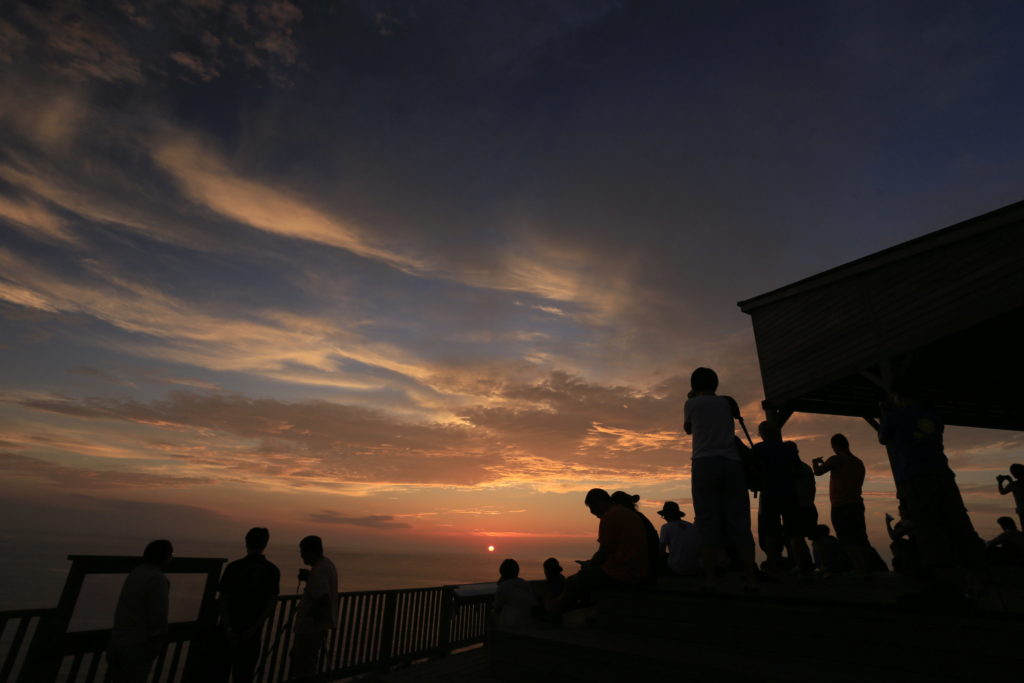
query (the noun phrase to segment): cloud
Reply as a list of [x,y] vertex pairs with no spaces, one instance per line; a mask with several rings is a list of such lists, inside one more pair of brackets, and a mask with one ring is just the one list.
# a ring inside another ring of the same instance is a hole
[[202,58],[194,54],[183,52],[174,52],[169,55],[171,60],[190,71],[197,77],[204,82],[209,82],[215,79],[220,75],[217,69],[203,62]]
[[8,197],[0,196],[0,219],[5,219],[13,222],[18,228],[39,239],[52,240],[64,242],[76,242],[76,237],[67,227],[67,222],[62,218],[36,202],[30,201],[20,201]]
[[57,3],[46,10],[40,10],[23,3],[16,3],[18,16],[30,29],[44,38],[38,45],[43,55],[33,54],[35,48],[23,45],[18,58],[23,59],[31,57],[45,65],[49,69],[78,80],[97,80],[118,83],[138,84],[144,81],[141,60],[110,31],[98,14],[90,12],[84,4],[70,3]]
[[[250,0],[246,2],[134,3],[117,3],[113,6],[68,0],[40,8],[18,1],[10,2],[11,16],[0,20],[0,45],[6,62],[26,64],[77,82],[106,82],[141,87],[149,80],[168,80],[167,62],[183,67],[183,73],[208,81],[219,78],[225,70],[259,71],[275,84],[289,85],[288,70],[298,65],[300,49],[293,35],[302,18],[302,12],[288,0]],[[219,25],[222,37],[214,38],[207,28]],[[184,44],[196,47],[197,52],[187,52],[173,47]]]
[[179,457],[202,476],[245,480],[273,487],[360,490],[365,491],[414,486],[497,487],[527,485],[549,491],[579,490],[600,483],[671,481],[686,477],[685,439],[673,429],[681,403],[673,380],[647,390],[594,384],[557,372],[541,382],[508,386],[498,393],[502,404],[464,410],[462,424],[402,420],[389,412],[323,401],[290,402],[214,392],[173,392],[162,400],[145,402],[104,398],[73,399],[51,396],[8,397],[22,408],[84,420],[126,421],[166,432],[172,445],[192,434],[203,435],[204,447],[194,451],[182,448]]
[[[46,312],[87,315],[133,335],[145,335],[146,339],[120,339],[110,345],[135,354],[222,371],[252,372],[292,382],[370,388],[385,382],[426,381],[433,371],[422,361],[389,344],[371,342],[323,318],[302,316],[286,311],[251,312],[249,319],[223,316],[203,311],[200,306],[166,294],[143,282],[128,279],[94,261],[85,261],[81,279],[30,262],[0,247],[0,267],[10,283],[0,282],[0,299]],[[353,371],[345,373],[345,361],[352,361]],[[301,368],[317,371],[315,375],[302,375]]]
[[154,148],[154,159],[176,179],[192,199],[227,217],[254,228],[283,236],[297,238],[344,249],[362,257],[380,261],[404,270],[422,269],[423,264],[399,253],[374,245],[359,228],[331,217],[300,199],[270,185],[246,178],[232,171],[224,161],[194,140],[179,136]]
[[337,512],[326,510],[321,512],[308,515],[310,521],[330,524],[371,528],[378,529],[390,529],[411,528],[410,524],[403,522],[397,521],[393,515],[370,515],[358,517],[347,516]]
[[67,489],[95,489],[182,488],[213,483],[210,479],[172,476],[120,469],[116,470],[102,470],[58,464],[39,459],[0,451],[0,471],[11,477],[21,477],[47,481],[51,484]]

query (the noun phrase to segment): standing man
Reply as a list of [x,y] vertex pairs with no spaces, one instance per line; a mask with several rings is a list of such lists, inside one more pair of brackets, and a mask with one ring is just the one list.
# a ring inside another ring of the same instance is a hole
[[233,683],[250,683],[253,679],[259,655],[263,624],[273,615],[280,590],[280,570],[263,555],[269,540],[269,530],[257,527],[249,530],[245,537],[246,557],[227,564],[219,585],[220,637],[222,652],[218,653],[217,679],[226,682],[230,672]]
[[319,536],[307,536],[301,540],[299,546],[301,558],[311,569],[299,569],[299,581],[305,581],[306,585],[296,609],[290,678],[297,681],[313,679],[317,673],[318,657],[328,631],[336,626],[338,606],[338,579],[336,567],[332,561],[324,556],[322,540]]
[[835,434],[831,439],[831,446],[834,453],[827,461],[820,457],[812,461],[814,474],[818,477],[830,472],[829,490],[832,526],[837,538],[850,558],[856,571],[862,574],[867,573],[870,544],[866,533],[865,508],[862,496],[862,489],[866,471],[863,462],[851,452],[848,439],[842,434]]
[[145,548],[141,564],[130,573],[124,582],[116,608],[111,636],[107,651],[108,665],[113,683],[142,683],[147,679],[155,659],[165,644],[168,630],[169,582],[163,570],[168,567],[173,556],[173,547],[170,541],[161,539],[150,542]]
[[[761,469],[762,475],[762,492],[758,514],[759,540],[767,558],[767,567],[774,572],[782,571],[782,548],[788,547],[790,560],[795,562],[805,580],[810,579],[814,568],[812,558],[805,539],[813,533],[816,516],[812,520],[801,504],[801,498],[798,492],[798,479],[806,466],[800,459],[797,445],[791,441],[783,441],[781,428],[773,422],[765,421],[759,424],[760,443],[754,445],[752,451]],[[813,481],[810,496],[812,507],[814,494]]]

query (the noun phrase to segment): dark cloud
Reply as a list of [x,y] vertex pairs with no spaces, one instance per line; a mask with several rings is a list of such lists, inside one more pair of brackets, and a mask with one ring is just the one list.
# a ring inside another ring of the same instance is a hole
[[339,525],[363,527],[379,529],[388,529],[411,528],[410,524],[398,521],[391,515],[370,515],[358,517],[349,516],[326,510],[318,513],[313,513],[308,516],[309,521]]
[[180,488],[211,484],[215,480],[193,477],[183,477],[150,473],[123,468],[117,469],[101,469],[64,465],[36,458],[0,451],[0,470],[10,477],[25,477],[44,480],[58,487],[69,489],[137,489]]

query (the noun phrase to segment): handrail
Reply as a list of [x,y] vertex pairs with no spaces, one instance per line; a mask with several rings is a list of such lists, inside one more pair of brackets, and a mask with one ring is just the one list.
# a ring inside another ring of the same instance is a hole
[[[436,587],[339,593],[338,627],[328,633],[318,670],[325,679],[333,680],[448,653],[485,640],[488,614],[494,595],[478,595],[462,598],[455,596],[455,585]],[[46,623],[60,618],[57,608],[0,611],[0,683],[18,680],[34,640],[51,632]],[[52,680],[70,683],[93,683],[105,680],[106,670],[105,652],[110,629],[64,633],[60,650],[61,661]],[[287,680],[292,636],[291,628],[300,595],[282,595],[263,630],[257,683],[280,683]],[[184,665],[192,645],[197,622],[171,623],[167,642],[156,662],[152,681],[167,682],[198,680],[197,674],[185,672]]]

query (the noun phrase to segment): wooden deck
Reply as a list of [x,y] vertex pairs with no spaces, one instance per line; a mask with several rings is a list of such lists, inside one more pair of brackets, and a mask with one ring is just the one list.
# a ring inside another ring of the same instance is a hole
[[884,575],[869,579],[838,578],[805,585],[794,580],[762,584],[758,595],[743,594],[737,581],[712,594],[700,593],[698,582],[670,580],[650,589],[607,593],[598,600],[596,616],[574,627],[542,625],[521,631],[495,630],[490,635],[491,675],[498,681],[548,680],[583,681],[626,679],[651,680],[684,674],[694,680],[751,681],[833,681],[898,680],[902,683],[946,681],[1006,681],[1021,665],[1020,640],[1024,627],[1024,572],[995,573],[986,595],[967,604],[906,607],[899,598],[916,587],[895,576]]

